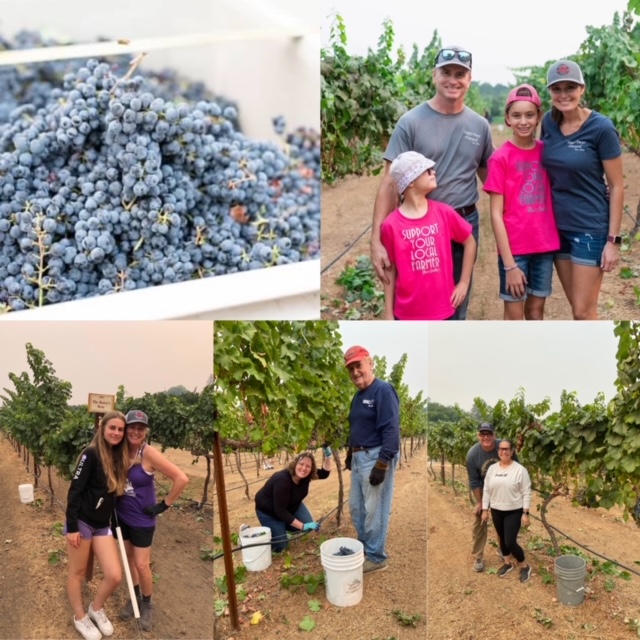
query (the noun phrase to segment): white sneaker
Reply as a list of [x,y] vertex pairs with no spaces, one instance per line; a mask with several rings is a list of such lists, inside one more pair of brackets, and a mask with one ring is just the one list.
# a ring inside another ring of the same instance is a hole
[[88,615],[85,615],[80,621],[76,620],[74,615],[74,624],[79,633],[82,635],[85,640],[99,640],[103,637],[100,632],[94,625]]
[[98,628],[102,635],[107,636],[111,636],[114,631],[113,625],[109,620],[104,609],[104,608],[96,611],[93,607],[93,602],[89,606],[87,614]]

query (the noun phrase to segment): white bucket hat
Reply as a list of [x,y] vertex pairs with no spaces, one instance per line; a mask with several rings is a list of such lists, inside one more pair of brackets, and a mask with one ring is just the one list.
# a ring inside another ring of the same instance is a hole
[[413,151],[408,151],[400,154],[393,161],[390,168],[390,174],[396,185],[399,193],[402,194],[410,184],[412,182],[423,173],[429,169],[435,166],[435,162],[420,153]]

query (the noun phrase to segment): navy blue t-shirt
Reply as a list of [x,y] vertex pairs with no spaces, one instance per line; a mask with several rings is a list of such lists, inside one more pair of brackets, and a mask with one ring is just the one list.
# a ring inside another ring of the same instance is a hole
[[596,111],[592,111],[579,130],[572,134],[565,136],[556,123],[552,121],[550,111],[543,117],[541,138],[544,143],[542,161],[549,177],[552,193],[553,206],[558,229],[565,231],[606,235],[609,231],[609,201],[602,161],[619,157],[622,153],[620,138],[611,120]]
[[366,389],[357,391],[352,400],[349,416],[350,432],[349,445],[368,448],[381,447],[378,457],[380,461],[388,463],[392,460],[399,450],[400,443],[399,426],[399,399],[396,391],[391,384],[377,378]]

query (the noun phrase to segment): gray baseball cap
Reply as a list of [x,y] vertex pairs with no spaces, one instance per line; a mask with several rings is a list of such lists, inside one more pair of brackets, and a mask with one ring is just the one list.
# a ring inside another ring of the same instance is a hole
[[563,59],[556,62],[549,68],[547,75],[547,88],[561,81],[573,82],[580,85],[584,85],[585,84],[582,72],[578,64],[570,60]]
[[130,410],[126,415],[126,425],[137,423],[141,423],[148,427],[148,417],[146,413],[142,411],[138,410]]
[[437,54],[434,66],[435,69],[448,65],[457,65],[471,71],[472,66],[472,54],[464,48],[457,45],[451,45],[446,47],[442,47]]

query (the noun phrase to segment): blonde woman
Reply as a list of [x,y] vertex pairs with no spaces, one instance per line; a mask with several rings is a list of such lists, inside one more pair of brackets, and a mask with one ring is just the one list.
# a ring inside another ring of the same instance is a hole
[[[153,621],[153,606],[151,602],[153,583],[153,578],[150,562],[152,543],[157,521],[156,516],[169,508],[180,495],[188,483],[188,477],[174,464],[169,461],[156,449],[146,443],[149,430],[148,414],[139,410],[130,410],[126,416],[127,485],[123,495],[118,498],[116,507],[118,519],[125,545],[128,561],[140,612],[140,624],[143,630],[147,631],[151,630]],[[157,502],[155,490],[155,474],[157,470],[172,481],[170,491],[162,501]],[[133,604],[130,599],[119,614],[120,619],[129,620],[134,616]]]
[[[90,444],[81,453],[68,491],[65,532],[67,541],[68,565],[67,594],[74,613],[74,625],[85,640],[96,640],[113,634],[113,627],[106,614],[104,604],[120,583],[122,578],[121,566],[115,541],[111,529],[111,522],[116,496],[124,493],[127,468],[126,450],[124,445],[125,417],[122,413],[115,411],[105,414]],[[104,577],[98,586],[96,594],[86,613],[82,601],[82,585],[91,551],[98,558]]]

